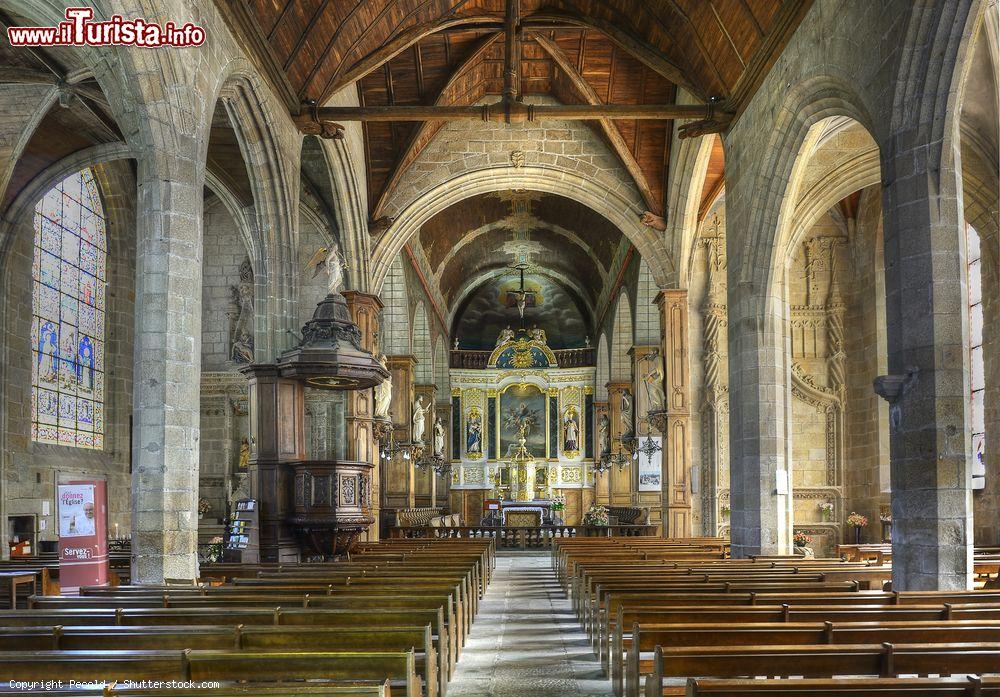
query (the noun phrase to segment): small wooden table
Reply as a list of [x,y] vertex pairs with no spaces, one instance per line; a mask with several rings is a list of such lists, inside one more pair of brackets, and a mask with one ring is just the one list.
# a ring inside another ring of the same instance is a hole
[[10,603],[7,609],[17,609],[17,587],[24,585],[31,585],[31,595],[37,594],[37,586],[36,573],[24,571],[26,572],[0,572],[0,597],[4,596],[9,597]]

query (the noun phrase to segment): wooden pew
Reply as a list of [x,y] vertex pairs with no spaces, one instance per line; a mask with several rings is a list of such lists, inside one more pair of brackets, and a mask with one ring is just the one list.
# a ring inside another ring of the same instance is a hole
[[652,672],[646,679],[644,693],[646,697],[660,697],[664,695],[684,694],[684,689],[667,686],[665,681],[670,678],[709,677],[729,678],[751,676],[822,678],[849,676],[895,677],[899,675],[946,675],[994,672],[1000,663],[1000,645],[995,644],[871,645],[767,646],[655,648]]
[[1000,678],[971,676],[960,678],[840,678],[834,679],[758,680],[733,680],[689,679],[685,693],[686,697],[763,697],[774,695],[785,697],[920,697],[1000,697]]
[[420,627],[301,627],[225,625],[171,626],[67,626],[0,627],[0,651],[80,650],[227,649],[258,651],[345,651],[415,651],[416,667],[424,682],[427,697],[444,696],[445,690],[440,678],[441,665],[437,658],[432,636],[431,625]]
[[624,690],[615,684],[615,695],[640,696],[640,675],[652,673],[652,661],[642,658],[643,652],[655,651],[657,646],[666,649],[693,646],[739,647],[746,646],[847,644],[948,644],[975,643],[1000,645],[1000,614],[993,622],[970,621],[928,622],[884,622],[838,623],[831,622],[795,623],[664,625],[633,625],[624,671]]
[[266,682],[296,680],[389,679],[400,686],[407,697],[420,697],[422,685],[416,672],[413,652],[267,652],[224,650],[113,650],[109,651],[26,651],[0,652],[0,673],[12,681],[74,680],[79,681],[175,680],[186,681],[240,681],[252,675],[254,682]]
[[[82,686],[51,689],[45,686],[37,686],[19,685],[16,689],[0,683],[0,694],[43,694],[47,697],[107,697],[114,695],[121,697],[288,697],[289,686],[264,683],[245,683],[216,687],[201,686],[189,688],[184,687],[140,688],[113,683],[103,687]],[[294,694],[310,697],[393,697],[389,680],[336,680],[321,683],[295,684]]]

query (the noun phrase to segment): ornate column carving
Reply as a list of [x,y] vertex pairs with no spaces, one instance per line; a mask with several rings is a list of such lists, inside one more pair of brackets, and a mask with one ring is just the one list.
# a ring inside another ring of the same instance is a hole
[[[424,455],[428,456],[432,454],[433,448],[433,428],[436,416],[435,409],[436,386],[432,384],[414,386],[414,402],[419,398],[423,398],[423,404],[427,409],[425,413],[425,425],[423,440],[425,446]],[[416,470],[413,474],[415,485],[415,506],[420,507],[437,507],[436,476],[432,468],[426,467]],[[411,469],[415,468],[415,462],[410,461]]]
[[[346,419],[347,459],[366,462],[373,464],[369,481],[369,491],[362,492],[362,501],[368,499],[375,523],[369,528],[366,539],[370,541],[377,541],[379,537],[380,490],[379,449],[374,434],[372,419],[374,415],[374,398],[372,389],[347,391]],[[362,348],[377,355],[378,320],[383,304],[377,296],[356,291],[345,291],[341,294],[345,297],[352,320],[360,330]]]
[[[620,436],[633,433],[635,421],[635,398],[632,382],[609,382],[607,385],[609,397],[609,411],[611,447],[613,453],[618,453],[622,451]],[[636,476],[634,463],[630,462],[622,468],[615,465],[604,475],[608,482],[608,501],[610,505],[623,506],[632,505],[636,488],[634,481]],[[631,416],[627,411],[631,409]],[[628,409],[624,408],[627,403]]]
[[[594,431],[597,435],[595,446],[595,462],[599,461],[605,453],[612,453],[612,439],[614,435],[611,424],[610,406],[609,402],[594,402]],[[594,481],[595,499],[596,503],[606,504],[610,501],[609,489],[611,474],[607,472],[599,474],[594,472]]]
[[665,537],[689,537],[692,533],[692,516],[691,489],[689,480],[691,419],[688,353],[688,298],[686,289],[667,289],[659,293],[655,301],[660,310],[662,355],[666,367],[664,389],[665,394],[666,424],[663,454],[662,503]]
[[[411,431],[412,407],[414,400],[414,370],[416,359],[411,355],[387,356],[387,365],[392,377],[392,398],[390,410],[394,438],[397,443],[405,443],[410,441]],[[400,452],[395,454],[383,466],[381,476],[381,499],[380,504],[382,508],[406,508],[415,506],[415,492],[414,469],[411,461]]]

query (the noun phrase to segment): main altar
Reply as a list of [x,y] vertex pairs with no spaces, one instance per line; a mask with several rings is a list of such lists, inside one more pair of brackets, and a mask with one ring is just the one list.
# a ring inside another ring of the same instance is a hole
[[[562,366],[556,353],[548,346],[544,331],[524,330],[503,332],[481,368],[451,368],[452,402],[453,463],[452,476],[452,509],[462,511],[471,523],[477,506],[468,501],[503,500],[499,516],[505,520],[508,511],[536,511],[543,521],[552,521],[551,505],[554,499],[565,500],[567,523],[580,516],[593,500],[594,416],[593,388],[597,368],[591,365]],[[488,510],[482,512],[483,519],[497,520]]]

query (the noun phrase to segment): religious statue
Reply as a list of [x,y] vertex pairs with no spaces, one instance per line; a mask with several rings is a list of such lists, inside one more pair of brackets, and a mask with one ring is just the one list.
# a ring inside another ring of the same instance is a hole
[[469,412],[467,420],[466,451],[469,455],[478,455],[482,453],[482,417],[477,408]]
[[601,452],[601,454],[609,453],[611,448],[610,435],[610,420],[608,414],[604,413],[601,417],[598,428]]
[[[374,388],[374,398],[375,404],[374,417],[378,419],[388,419],[389,410],[391,405],[392,391],[392,379],[391,374],[388,377]],[[382,367],[387,369],[387,357],[382,353],[379,358],[379,362]]]
[[346,261],[340,252],[338,243],[334,241],[330,244],[326,258],[325,263],[328,276],[328,290],[330,294],[335,294],[339,293],[343,285],[344,275],[344,270],[346,266]]
[[429,410],[429,406],[424,406],[422,396],[418,396],[413,408],[412,415],[412,441],[415,443],[422,443],[425,429],[425,413]]
[[249,466],[250,452],[249,441],[245,436],[241,442],[239,453],[238,468],[239,471],[247,471]]
[[624,390],[621,394],[621,408],[620,413],[625,435],[631,435],[634,431],[634,414],[633,397],[628,390]]
[[544,329],[540,328],[536,325],[533,326],[529,333],[531,340],[540,343],[545,344],[547,340],[546,333]]
[[343,285],[346,260],[341,253],[337,241],[332,241],[329,246],[318,249],[306,264],[306,269],[312,269],[314,279],[324,268],[328,275],[328,293],[333,294],[339,293]]
[[514,340],[515,334],[509,325],[501,331],[498,337],[496,346],[500,346]]
[[575,411],[571,409],[568,412],[563,425],[564,435],[564,441],[563,448],[564,452],[574,452],[578,451],[578,445],[579,425],[577,420]]
[[239,271],[239,284],[230,287],[231,295],[231,301],[228,315],[230,319],[230,359],[240,363],[252,363],[254,359],[254,283],[253,270],[248,258],[241,265]]
[[527,293],[523,290],[516,292],[516,303],[519,314],[519,316],[523,319],[526,306]]
[[453,344],[453,349],[455,350],[459,350],[459,338],[455,337]]
[[643,377],[648,401],[648,406],[651,411],[659,411],[664,409],[665,401],[665,395],[663,383],[664,376],[662,368],[662,363],[657,355],[653,361],[653,365],[649,372]]
[[440,416],[436,418],[434,426],[434,455],[443,457],[445,450],[445,427]]

